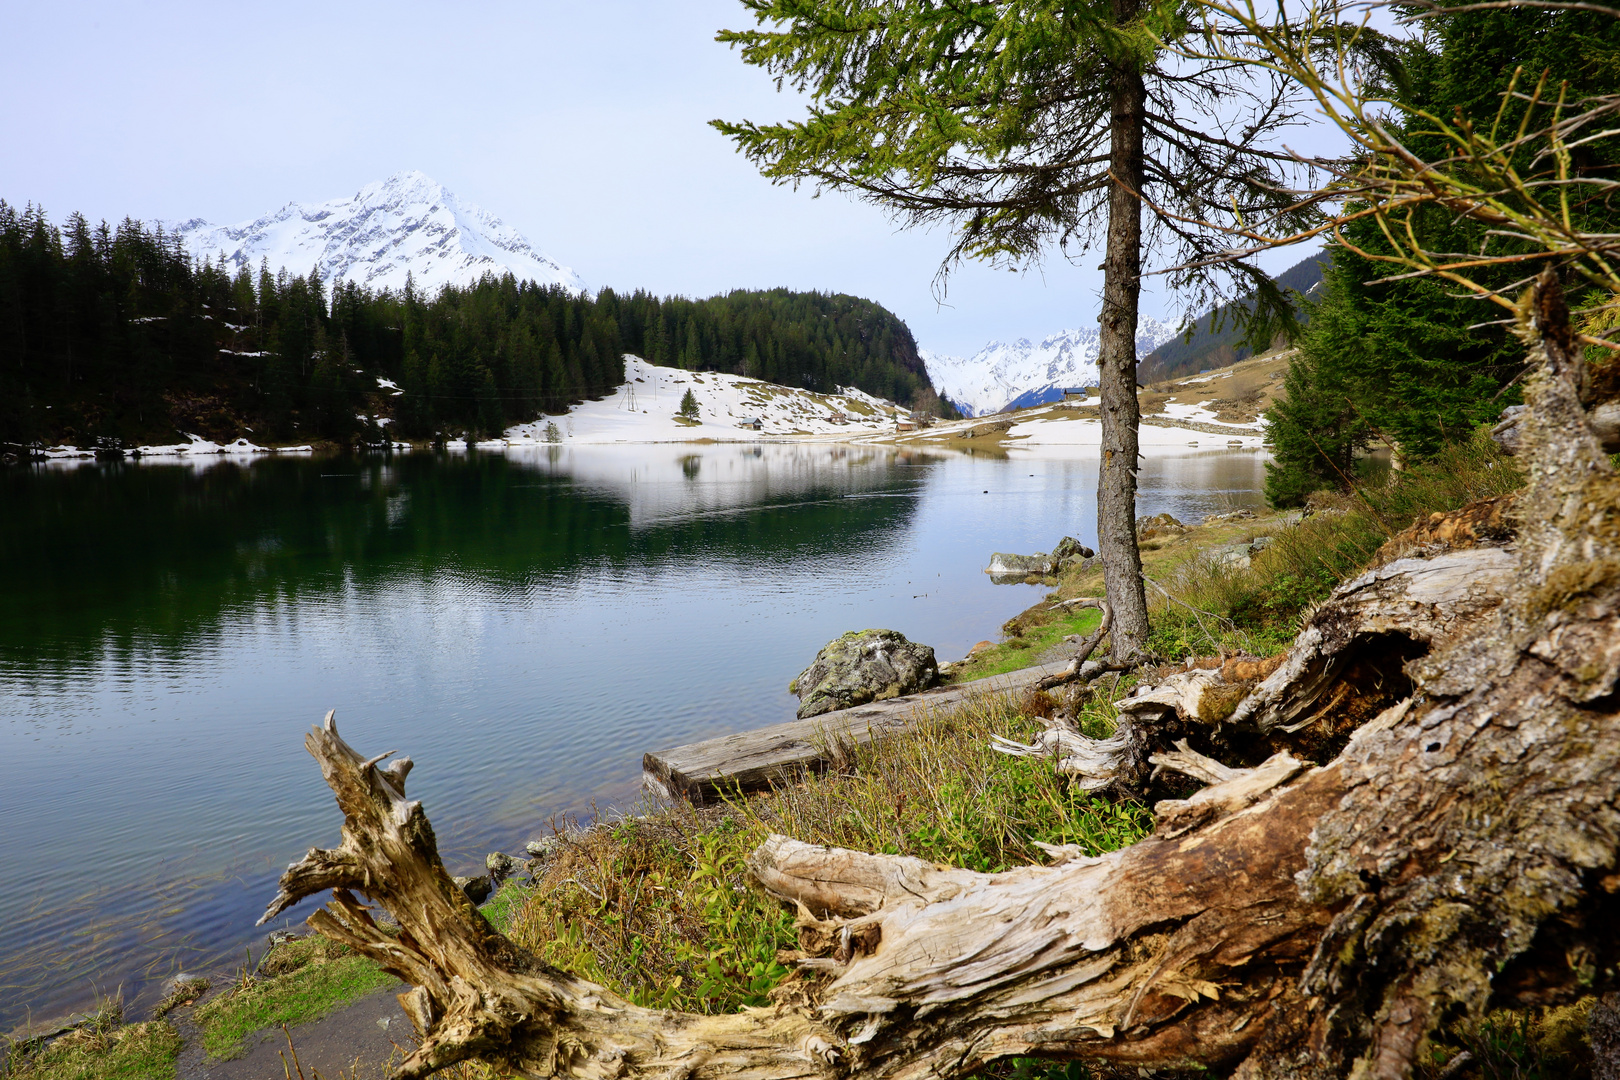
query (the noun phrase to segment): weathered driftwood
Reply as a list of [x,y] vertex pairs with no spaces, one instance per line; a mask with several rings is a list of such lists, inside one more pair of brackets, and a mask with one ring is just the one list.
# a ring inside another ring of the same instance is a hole
[[1328,717],[1344,718],[1346,697],[1377,684],[1385,700],[1374,699],[1379,706],[1404,696],[1411,683],[1402,672],[1403,662],[1431,651],[1438,643],[1469,633],[1494,614],[1515,579],[1519,561],[1515,552],[1499,547],[1482,547],[1444,553],[1433,558],[1402,558],[1369,571],[1344,584],[1310,616],[1282,666],[1239,703],[1225,722],[1267,734],[1275,729],[1298,730]]
[[[1516,575],[1517,557],[1498,545],[1392,561],[1338,587],[1314,612],[1280,665],[1257,683],[1242,663],[1180,671],[1141,686],[1117,704],[1120,722],[1114,736],[1090,739],[1057,720],[1027,744],[996,737],[994,749],[1012,755],[1053,757],[1057,770],[1073,776],[1085,790],[1141,793],[1149,778],[1154,754],[1181,732],[1201,729],[1212,735],[1225,725],[1257,734],[1266,750],[1339,749],[1336,743],[1387,707],[1409,696],[1413,688],[1403,666],[1443,641],[1465,634],[1497,609]],[[1087,659],[1102,634],[1088,636],[1074,660],[1060,672],[1037,683],[1043,689],[1102,670]]]
[[842,744],[863,745],[874,739],[904,733],[932,710],[954,706],[976,695],[1022,691],[1060,669],[1060,664],[1049,664],[814,716],[644,754],[643,784],[664,799],[684,798],[700,805],[735,792],[761,790],[775,784],[796,781],[808,772],[824,771],[833,751]]
[[1011,756],[1052,757],[1057,771],[1076,777],[1076,784],[1084,790],[1101,791],[1114,785],[1119,777],[1122,759],[1130,745],[1129,734],[1122,731],[1103,739],[1089,738],[1061,724],[1056,724],[1039,733],[1032,742],[1025,744],[1000,736],[992,735],[993,749]]
[[[1568,377],[1574,361],[1556,287],[1544,287],[1535,307],[1542,330],[1523,450],[1530,467],[1513,589],[1488,623],[1409,665],[1414,693],[1354,732],[1333,762],[1304,771],[1284,757],[1232,774],[1185,750],[1161,763],[1220,781],[1163,811],[1155,835],[1117,853],[990,875],[770,838],[752,857],[753,872],[772,894],[798,904],[808,968],[833,976],[768,1008],[708,1018],[642,1009],[580,979],[546,968],[493,933],[448,881],[420,806],[327,728],[309,739],[345,814],[343,845],[289,867],[271,914],[313,891],[338,889],[336,902],[312,921],[415,985],[407,1004],[427,1036],[399,1076],[477,1055],[531,1076],[648,1077],[949,1077],[1010,1053],[1093,1058],[1124,1063],[1236,1066],[1239,1078],[1405,1077],[1441,1018],[1480,1014],[1489,1005],[1550,1003],[1613,985],[1620,956],[1620,702],[1620,484],[1586,424]],[[379,931],[351,893],[363,890],[400,920],[398,938]]]

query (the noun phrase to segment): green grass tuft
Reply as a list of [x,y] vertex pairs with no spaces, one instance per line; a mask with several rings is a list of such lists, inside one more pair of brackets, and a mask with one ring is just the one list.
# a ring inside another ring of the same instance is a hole
[[203,1033],[203,1044],[210,1057],[221,1060],[238,1057],[247,1052],[246,1039],[254,1033],[284,1024],[293,1025],[319,1019],[363,996],[398,982],[373,962],[319,935],[313,935],[276,945],[261,964],[259,977],[247,977],[231,990],[197,1008],[195,1019]]
[[[840,748],[833,772],[703,811],[680,804],[577,835],[550,859],[534,889],[514,912],[509,936],[549,963],[607,986],[642,1005],[716,1014],[768,1003],[768,993],[789,973],[776,954],[797,947],[792,912],[757,889],[746,872],[745,857],[773,831],[813,843],[911,855],[986,872],[1045,860],[1034,842],[1078,844],[1093,855],[1125,846],[1149,832],[1152,815],[1140,804],[1105,802],[1077,789],[1045,759],[1007,757],[990,750],[990,733],[1027,737],[1042,725],[1034,714],[1052,707],[1046,695],[1031,695],[1021,703],[986,696],[928,718],[913,733],[870,746]],[[1095,735],[1112,729],[1111,705],[1097,703],[1079,721]]]
[[116,1001],[104,1002],[94,1019],[43,1047],[20,1044],[13,1047],[0,1064],[0,1074],[11,1080],[174,1080],[182,1041],[176,1029],[164,1020],[122,1026],[122,1008]]

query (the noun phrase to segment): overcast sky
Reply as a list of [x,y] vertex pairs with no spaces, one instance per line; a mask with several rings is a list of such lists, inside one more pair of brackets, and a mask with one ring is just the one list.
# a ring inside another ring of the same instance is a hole
[[[769,185],[706,122],[714,118],[768,120],[791,117],[803,107],[713,39],[716,30],[746,22],[736,0],[529,0],[519,3],[428,4],[412,2],[122,3],[57,0],[8,9],[6,63],[0,66],[0,197],[13,204],[40,203],[57,223],[76,208],[91,218],[246,220],[290,202],[342,198],[398,170],[419,169],[522,231],[536,247],[579,272],[589,285],[701,296],[737,287],[817,288],[871,297],[905,318],[923,347],[967,355],[987,343],[1095,324],[1101,278],[1096,252],[1076,266],[1054,256],[1039,270],[1017,274],[974,266],[953,273],[944,305],[937,303],[933,279],[949,242],[944,232],[898,232],[877,209],[842,196]],[[1148,295],[1142,311],[1166,317],[1181,314],[1174,296]],[[1304,251],[1278,259],[1274,272],[1304,256]]]

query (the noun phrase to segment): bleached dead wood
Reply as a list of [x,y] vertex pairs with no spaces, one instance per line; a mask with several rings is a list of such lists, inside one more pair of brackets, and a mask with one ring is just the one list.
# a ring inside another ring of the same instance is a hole
[[992,746],[996,751],[1013,756],[1054,758],[1056,771],[1075,777],[1077,786],[1089,791],[1099,791],[1114,785],[1119,774],[1123,757],[1130,745],[1128,734],[1122,732],[1103,739],[1093,739],[1061,726],[1052,726],[1042,731],[1028,744],[992,734]]
[[[1490,1005],[1550,1003],[1613,984],[1620,959],[1620,702],[1620,484],[1586,424],[1569,379],[1574,356],[1555,283],[1546,283],[1535,307],[1540,331],[1524,444],[1530,470],[1512,587],[1498,612],[1409,665],[1414,694],[1358,729],[1333,762],[1301,772],[1285,758],[1231,776],[1188,755],[1166,764],[1203,770],[1220,783],[1164,811],[1154,836],[1111,855],[984,875],[905,858],[827,849],[773,836],[752,855],[753,872],[772,894],[799,905],[802,936],[821,979],[808,998],[731,1016],[701,1017],[639,1009],[595,985],[545,967],[491,931],[445,876],[422,808],[326,727],[308,740],[345,812],[344,844],[289,867],[271,914],[312,891],[338,889],[334,905],[311,920],[415,985],[407,1004],[428,1038],[398,1073],[408,1077],[474,1055],[534,1077],[950,1077],[1009,1053],[1159,1065],[1236,1066],[1239,1078],[1404,1078],[1442,1016],[1479,1015]],[[398,938],[382,933],[351,894],[361,889],[400,920]]]

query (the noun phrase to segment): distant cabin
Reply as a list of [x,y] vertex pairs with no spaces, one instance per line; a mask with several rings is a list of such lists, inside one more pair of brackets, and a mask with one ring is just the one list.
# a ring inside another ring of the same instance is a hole
[[896,427],[897,431],[911,431],[916,430],[917,426],[916,422],[911,420],[896,419]]
[[829,423],[844,425],[848,423],[848,418],[844,413],[837,411],[833,411],[828,418]]
[[1084,400],[1092,396],[1093,388],[1089,387],[1068,387],[1062,389],[1062,396],[1064,401],[1075,400]]
[[757,431],[762,429],[762,419],[757,417],[752,418],[745,418],[739,422],[739,427],[750,428]]

